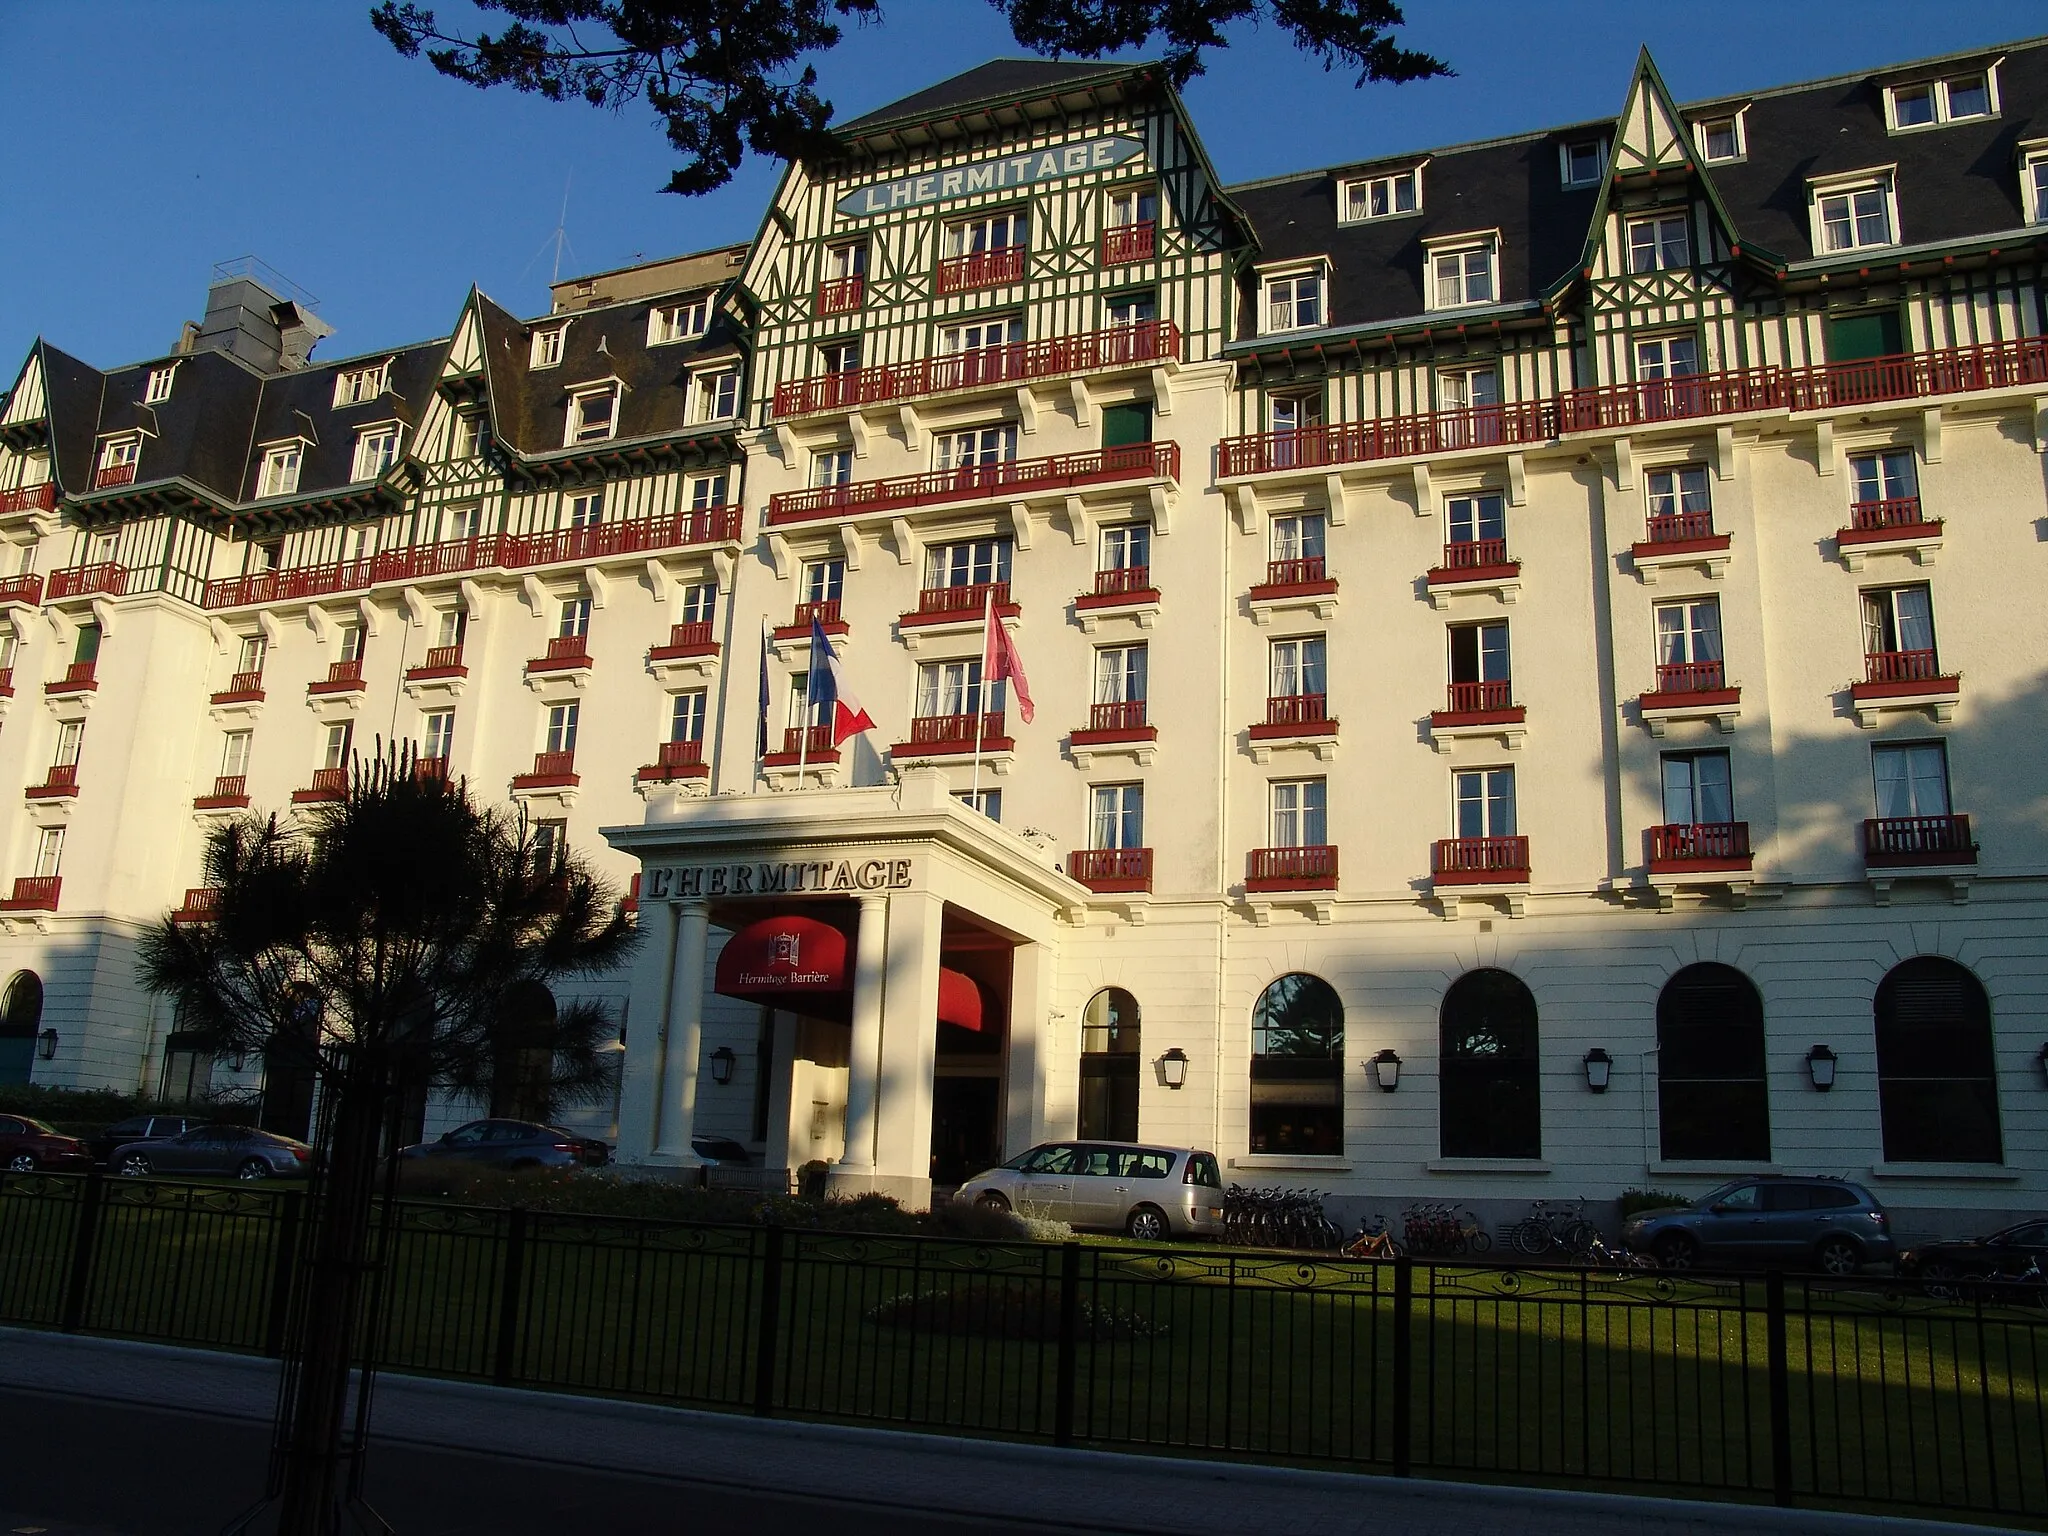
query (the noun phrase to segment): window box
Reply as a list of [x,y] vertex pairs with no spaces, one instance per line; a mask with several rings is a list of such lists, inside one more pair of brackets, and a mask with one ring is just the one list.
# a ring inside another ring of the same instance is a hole
[[358,659],[331,662],[326,679],[308,684],[308,696],[324,696],[344,694],[361,691],[366,687],[362,660]]
[[1517,750],[1525,733],[1526,707],[1512,703],[1512,681],[1503,679],[1474,682],[1453,682],[1447,685],[1446,708],[1430,713],[1429,729],[1432,746],[1440,753],[1449,752],[1456,741],[1471,738],[1499,738],[1507,750]]
[[1070,853],[1066,871],[1075,880],[1098,894],[1129,893],[1150,893],[1152,879],[1153,849],[1145,848],[1078,850]]
[[909,741],[894,744],[891,749],[892,759],[903,761],[930,756],[972,755],[976,751],[978,726],[980,752],[985,757],[1014,752],[1014,741],[1005,734],[1006,716],[1004,711],[973,713],[912,717]]
[[428,648],[422,664],[407,669],[405,679],[408,683],[446,679],[466,678],[468,670],[463,661],[463,646],[458,644]]
[[1529,839],[1524,835],[1494,837],[1444,838],[1433,843],[1431,870],[1432,886],[1491,887],[1526,885],[1530,878]]
[[1941,672],[1934,650],[1908,650],[1869,653],[1866,657],[1866,680],[1850,685],[1851,702],[1861,726],[1872,727],[1880,713],[1889,710],[1927,709],[1938,723],[1949,721],[1960,696],[1960,676]]
[[1328,620],[1334,616],[1337,604],[1338,583],[1327,575],[1325,556],[1316,556],[1270,560],[1265,581],[1250,588],[1247,596],[1255,624],[1266,625],[1275,613],[1296,610],[1312,611],[1319,619]]
[[187,888],[182,903],[171,915],[173,924],[192,925],[213,922],[218,918],[221,896],[220,888]]
[[580,784],[580,775],[574,770],[574,751],[543,751],[536,753],[532,771],[514,777],[510,786],[514,792],[542,790],[574,787]]
[[1662,737],[1671,721],[1711,720],[1724,732],[1732,731],[1739,713],[1741,689],[1727,684],[1723,660],[1658,665],[1655,688],[1639,696],[1638,709],[1652,736]]
[[1864,856],[1869,869],[1940,869],[1974,866],[1978,861],[1978,846],[1972,839],[1968,815],[1934,815],[1866,819],[1864,823]]
[[194,809],[201,812],[245,809],[250,804],[245,775],[223,775],[216,778],[210,792],[196,797],[193,802]]
[[1867,555],[1874,553],[1906,553],[1919,565],[1931,564],[1941,546],[1944,526],[1941,520],[1925,518],[1917,495],[1851,503],[1851,524],[1837,531],[1837,551],[1846,569],[1860,570]]
[[1747,873],[1753,862],[1747,822],[1674,824],[1654,826],[1647,830],[1647,863],[1650,876]]
[[213,693],[210,702],[215,706],[228,706],[258,704],[264,701],[263,673],[259,671],[232,674],[227,688]]
[[309,787],[293,791],[292,798],[293,804],[335,803],[344,799],[348,789],[349,770],[343,767],[315,769]]
[[1156,256],[1157,222],[1146,221],[1108,228],[1103,232],[1101,260],[1103,265],[1112,266],[1151,260]]
[[27,798],[40,800],[73,798],[78,793],[76,764],[57,764],[49,767],[45,782],[27,787],[25,793]]
[[703,758],[703,744],[699,739],[660,743],[655,763],[642,766],[636,776],[640,783],[703,779],[708,777],[709,769]]
[[1519,562],[1508,559],[1505,538],[1486,538],[1444,545],[1442,564],[1428,572],[1426,579],[1432,608],[1443,608],[1453,595],[1492,593],[1504,604],[1513,603],[1519,591]]
[[63,678],[44,684],[46,695],[55,696],[94,692],[97,688],[95,660],[69,663]]
[[1335,891],[1338,883],[1338,848],[1332,844],[1253,849],[1248,854],[1246,884],[1247,894],[1293,891]]
[[1021,497],[1082,488],[1091,485],[1180,479],[1179,445],[1172,442],[1149,442],[1036,459],[1022,459],[776,494],[770,498],[766,524],[771,527],[853,515],[982,502],[1010,503]]
[[10,897],[0,903],[0,911],[57,911],[62,877],[53,876],[39,877],[18,877],[14,880]]
[[102,562],[60,569],[50,575],[44,601],[53,602],[65,599],[98,595],[121,596],[128,591],[129,571],[116,562]]
[[1024,275],[1027,246],[1020,244],[1012,244],[939,261],[936,278],[937,291],[941,294],[958,293],[1019,282]]

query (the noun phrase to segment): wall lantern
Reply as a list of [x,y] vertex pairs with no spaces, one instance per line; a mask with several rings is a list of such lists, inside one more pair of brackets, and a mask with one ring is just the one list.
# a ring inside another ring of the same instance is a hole
[[54,1059],[57,1052],[59,1036],[55,1028],[43,1030],[38,1037],[37,1052],[39,1058],[45,1061]]
[[1392,1048],[1384,1048],[1367,1062],[1375,1083],[1381,1090],[1389,1092],[1395,1091],[1398,1085],[1402,1060]]
[[721,1046],[712,1052],[709,1059],[714,1082],[722,1086],[731,1082],[736,1061],[735,1053],[728,1046]]
[[1588,1088],[1595,1093],[1604,1093],[1609,1086],[1612,1068],[1612,1059],[1604,1048],[1594,1047],[1584,1055],[1583,1064]]
[[1834,1084],[1836,1076],[1837,1058],[1830,1048],[1823,1044],[1816,1044],[1809,1051],[1806,1060],[1813,1086],[1818,1091],[1825,1092],[1830,1090]]
[[1183,1088],[1186,1084],[1190,1058],[1182,1048],[1177,1046],[1166,1050],[1159,1059],[1160,1074],[1166,1087],[1177,1090]]

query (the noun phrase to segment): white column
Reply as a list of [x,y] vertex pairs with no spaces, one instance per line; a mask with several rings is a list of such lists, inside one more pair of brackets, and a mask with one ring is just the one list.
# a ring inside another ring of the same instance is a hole
[[874,1172],[886,972],[889,898],[881,894],[861,895],[855,945],[855,962],[847,1095],[845,1152],[838,1166],[844,1171],[864,1175]]
[[890,895],[881,1061],[876,1116],[876,1186],[915,1207],[929,1201],[933,1081],[936,1045],[936,1015],[944,901],[930,893],[902,892]]
[[1048,1021],[1052,987],[1052,950],[1047,944],[1022,944],[1013,951],[1005,1083],[1003,1156],[1007,1159],[1023,1152],[1047,1136],[1045,1106],[1049,1038]]
[[768,1093],[767,1135],[763,1161],[765,1168],[793,1168],[800,1159],[792,1159],[792,1130],[795,1107],[794,1082],[797,1075],[796,1055],[799,1033],[799,1018],[789,1011],[779,1009],[772,1012],[772,1075]]
[[633,970],[619,1114],[618,1159],[625,1163],[644,1163],[654,1150],[661,1084],[666,1070],[668,1008],[677,939],[676,909],[667,902],[643,902],[639,920],[644,937]]
[[702,1165],[691,1147],[702,1048],[705,966],[708,943],[708,904],[700,900],[677,902],[678,921],[667,1020],[665,1062],[660,1095],[656,1158],[666,1165],[691,1167]]

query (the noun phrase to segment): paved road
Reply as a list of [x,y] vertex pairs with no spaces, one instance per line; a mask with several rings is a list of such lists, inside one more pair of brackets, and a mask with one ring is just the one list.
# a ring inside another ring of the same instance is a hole
[[[405,1536],[548,1536],[807,1532],[861,1536],[991,1536],[1053,1531],[1082,1536],[1471,1536],[1683,1536],[1985,1536],[1982,1526],[1413,1480],[1082,1451],[749,1418],[418,1378],[380,1377],[369,1495]],[[276,1366],[245,1357],[0,1329],[0,1536],[39,1526],[55,1536],[208,1536],[258,1491]]]

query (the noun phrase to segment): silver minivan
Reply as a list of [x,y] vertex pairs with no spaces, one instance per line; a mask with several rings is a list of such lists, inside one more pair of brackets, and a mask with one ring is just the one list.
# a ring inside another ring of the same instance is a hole
[[1074,1141],[1040,1144],[1005,1164],[972,1177],[955,1194],[957,1200],[1077,1227],[1119,1231],[1142,1240],[1161,1240],[1176,1234],[1220,1234],[1223,1230],[1223,1183],[1217,1158],[1210,1152],[1125,1142]]

